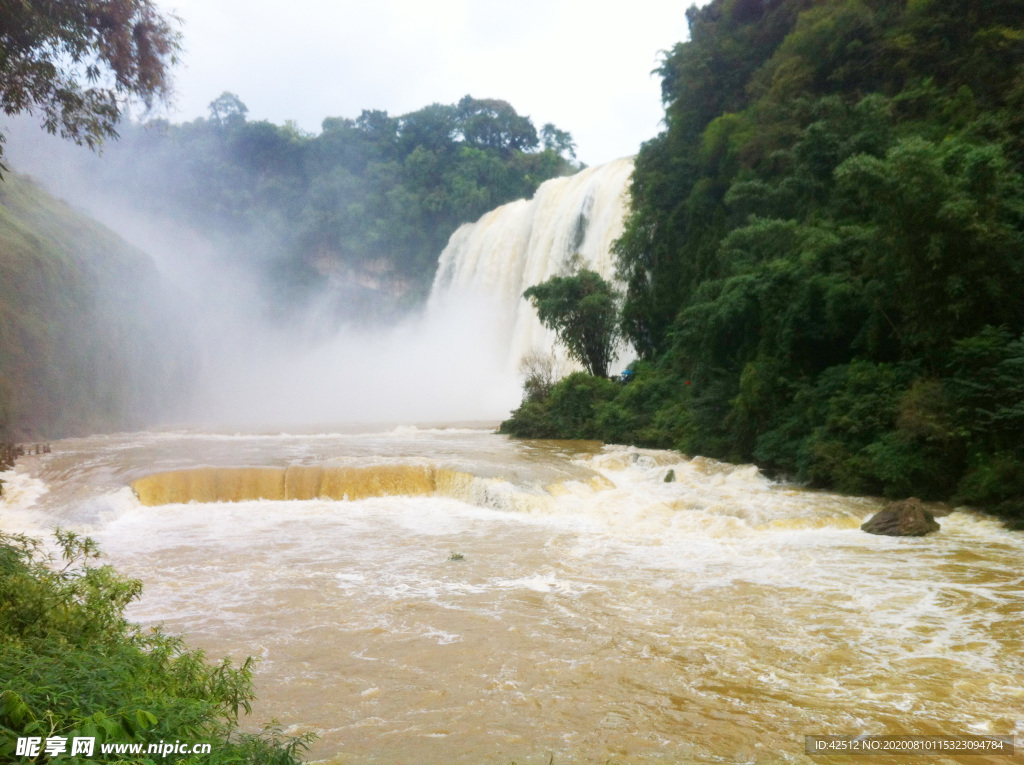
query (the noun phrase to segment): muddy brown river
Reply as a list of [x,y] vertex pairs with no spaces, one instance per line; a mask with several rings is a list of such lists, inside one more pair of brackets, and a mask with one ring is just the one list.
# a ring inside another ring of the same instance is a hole
[[144,594],[129,615],[143,624],[158,623],[213,655],[258,656],[252,727],[275,718],[288,732],[316,732],[312,758],[337,763],[572,763],[851,763],[857,758],[804,755],[805,735],[1017,735],[1018,755],[874,758],[882,762],[1020,763],[1024,725],[1024,534],[1006,531],[996,521],[960,509],[941,519],[942,531],[924,538],[885,538],[857,529],[881,504],[771,482],[754,469],[671,453],[586,443],[514,441],[474,427],[385,427],[318,434],[139,433],[60,441],[50,454],[21,458],[0,508],[0,529],[41,535],[56,524],[90,534],[118,569],[145,582]]

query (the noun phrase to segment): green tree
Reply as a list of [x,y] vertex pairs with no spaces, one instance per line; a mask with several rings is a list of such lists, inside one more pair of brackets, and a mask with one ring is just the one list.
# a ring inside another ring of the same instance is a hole
[[561,156],[570,157],[576,160],[576,145],[570,133],[559,129],[553,123],[546,123],[542,128],[540,132],[540,138],[545,150],[550,150]]
[[[169,67],[175,62],[180,37],[169,18],[160,13],[155,0],[40,0],[30,3],[23,0],[0,0],[0,106],[7,115],[40,111],[46,131],[91,147],[117,134],[115,128],[128,101],[136,97],[148,108],[170,93]],[[0,134],[0,160],[3,138]]]
[[508,102],[497,99],[475,99],[468,95],[459,101],[458,107],[461,130],[466,143],[483,148],[498,149],[504,152],[532,150],[538,145],[538,138],[536,130],[528,117],[518,115],[514,108]]
[[209,104],[210,121],[222,126],[232,125],[240,122],[244,122],[248,109],[238,96],[226,91]]
[[591,375],[605,377],[614,347],[619,338],[618,323],[618,296],[610,284],[595,272],[581,268],[574,276],[554,277],[523,292],[524,298],[530,299],[542,324],[555,332],[559,340],[566,348],[570,357],[580,362]]

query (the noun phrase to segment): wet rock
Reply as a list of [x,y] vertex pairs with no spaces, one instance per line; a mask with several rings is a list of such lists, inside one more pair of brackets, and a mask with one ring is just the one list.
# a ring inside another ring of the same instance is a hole
[[664,478],[664,482],[676,482],[676,475],[674,469],[670,469],[667,473]]
[[874,534],[894,536],[922,536],[940,529],[940,525],[936,522],[932,513],[925,509],[921,501],[913,497],[908,499],[891,503],[885,508],[861,525],[861,530]]

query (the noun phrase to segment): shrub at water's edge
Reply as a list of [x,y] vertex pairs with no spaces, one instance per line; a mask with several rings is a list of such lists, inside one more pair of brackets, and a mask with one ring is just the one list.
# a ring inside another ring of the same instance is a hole
[[626,285],[621,327],[641,357],[629,383],[615,387],[567,378],[540,400],[527,399],[501,430],[509,434],[588,438],[663,447],[758,465],[812,485],[859,493],[946,500],[987,507],[1024,523],[1024,115],[1024,8],[1019,3],[939,0],[929,3],[777,0],[717,0],[687,13],[692,37],[669,52],[661,65],[667,129],[639,152],[632,184],[632,211],[617,248],[619,277]]
[[[93,541],[59,530],[55,533],[64,559],[58,562],[42,554],[39,542],[22,536],[0,534],[0,675],[4,680],[0,701],[0,759],[13,759],[18,737],[95,738],[95,751],[86,762],[270,763],[292,765],[306,748],[311,737],[288,738],[272,727],[259,736],[238,731],[239,714],[250,712],[252,659],[237,667],[228,659],[210,665],[201,651],[187,649],[180,639],[130,624],[122,615],[126,606],[140,595],[142,583],[119,576],[111,567],[92,564],[98,553]],[[162,742],[211,743],[209,755],[103,755],[100,750],[102,743],[143,744]]]

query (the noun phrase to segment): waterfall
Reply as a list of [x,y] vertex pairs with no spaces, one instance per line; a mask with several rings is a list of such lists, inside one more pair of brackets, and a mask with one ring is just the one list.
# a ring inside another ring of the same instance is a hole
[[476,222],[462,225],[451,237],[440,258],[428,306],[436,310],[462,297],[487,301],[499,314],[499,328],[504,335],[494,340],[509,348],[508,362],[514,367],[532,349],[546,351],[554,347],[554,334],[541,325],[532,306],[521,296],[525,289],[556,275],[568,275],[577,263],[614,282],[615,274],[611,245],[621,235],[628,206],[627,189],[634,165],[631,157],[586,169],[572,176],[549,180],[540,186],[532,199],[512,202],[487,213]]

